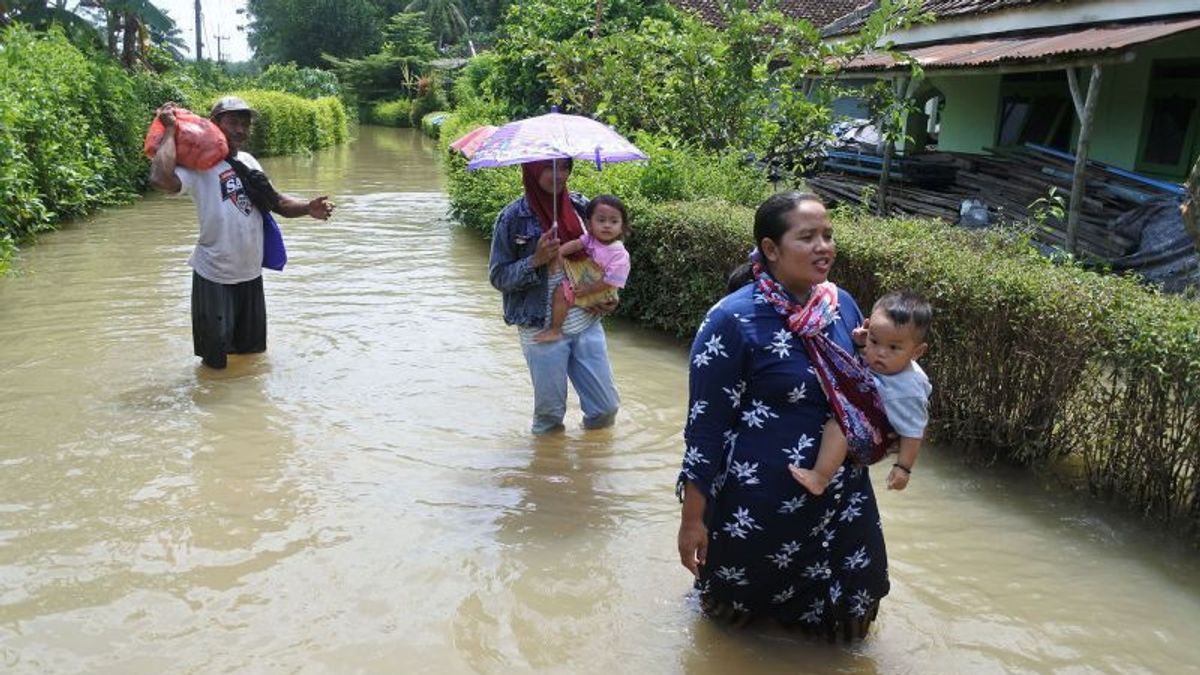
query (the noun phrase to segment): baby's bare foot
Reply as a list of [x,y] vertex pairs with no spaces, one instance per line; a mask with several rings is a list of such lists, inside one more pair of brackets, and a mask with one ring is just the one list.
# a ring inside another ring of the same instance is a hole
[[538,343],[543,343],[557,341],[563,337],[561,330],[547,329],[541,332],[540,332],[534,336],[534,341]]
[[824,493],[831,479],[826,477],[815,471],[801,468],[790,464],[788,468],[795,480],[811,493],[818,496]]

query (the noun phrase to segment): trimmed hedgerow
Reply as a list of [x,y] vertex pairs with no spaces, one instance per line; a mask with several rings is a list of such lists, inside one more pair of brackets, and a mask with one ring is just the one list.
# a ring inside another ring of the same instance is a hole
[[[250,151],[259,155],[282,155],[315,150],[344,142],[349,136],[347,113],[339,98],[330,96],[313,99],[308,99],[282,92],[250,89],[231,93],[246,100],[258,113],[251,132]],[[219,96],[212,96],[202,109],[206,111]]]
[[[833,280],[857,298],[865,312],[884,291],[910,287],[926,294],[937,310],[930,351],[923,361],[934,382],[931,434],[941,444],[1028,466],[1076,466],[1091,491],[1128,504],[1156,520],[1200,536],[1200,304],[1158,294],[1127,278],[1108,276],[1044,259],[1017,235],[970,232],[934,222],[910,219],[879,219],[851,209],[832,213],[839,250]],[[571,187],[584,193],[614,192],[630,203],[634,234],[627,243],[635,266],[619,310],[624,315],[680,337],[691,337],[705,311],[723,294],[728,272],[744,259],[751,244],[752,206],[765,197],[765,189],[748,189],[723,168],[728,186],[671,175],[666,184],[686,186],[659,193],[656,183],[634,169],[606,167],[601,174],[578,165]],[[446,163],[452,213],[467,226],[489,235],[497,211],[522,191],[516,169],[465,172],[465,161],[451,156]],[[740,204],[695,194],[705,189],[746,192]],[[444,125],[442,139],[455,138],[473,125],[453,118]],[[660,160],[655,151],[648,166]]]

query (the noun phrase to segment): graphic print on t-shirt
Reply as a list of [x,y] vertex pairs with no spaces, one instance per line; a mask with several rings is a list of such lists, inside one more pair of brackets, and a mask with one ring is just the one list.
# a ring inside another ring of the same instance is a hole
[[244,188],[240,178],[234,170],[231,168],[220,173],[221,195],[222,201],[231,200],[234,205],[246,215],[251,215],[252,204]]

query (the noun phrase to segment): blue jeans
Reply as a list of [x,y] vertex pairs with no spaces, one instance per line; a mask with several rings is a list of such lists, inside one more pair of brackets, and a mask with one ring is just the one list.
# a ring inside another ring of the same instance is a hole
[[601,323],[597,322],[579,334],[565,335],[557,341],[524,345],[523,352],[529,369],[534,390],[534,411],[531,433],[540,434],[562,430],[566,408],[568,378],[574,387],[583,413],[583,426],[588,429],[602,428],[613,424],[619,405],[619,399],[608,358],[606,340]]

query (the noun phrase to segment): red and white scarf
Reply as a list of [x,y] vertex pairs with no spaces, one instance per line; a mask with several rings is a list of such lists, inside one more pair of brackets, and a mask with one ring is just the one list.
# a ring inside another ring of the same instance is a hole
[[832,282],[823,282],[813,287],[808,302],[803,305],[792,301],[789,292],[765,270],[756,250],[752,257],[756,289],[784,318],[787,328],[800,338],[837,421],[847,439],[848,453],[857,463],[865,465],[873,464],[885,456],[890,443],[889,436],[893,432],[871,373],[856,357],[848,353],[826,335],[825,328],[837,317],[838,289]]

